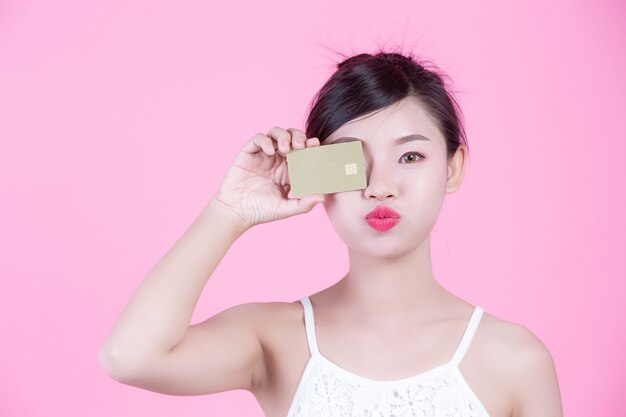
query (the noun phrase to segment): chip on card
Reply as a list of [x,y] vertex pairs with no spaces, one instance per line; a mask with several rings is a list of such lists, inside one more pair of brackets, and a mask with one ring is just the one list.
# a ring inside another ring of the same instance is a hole
[[291,150],[286,155],[291,194],[294,197],[301,197],[314,194],[325,194],[362,189],[367,187],[365,172],[365,161],[361,141],[353,141]]

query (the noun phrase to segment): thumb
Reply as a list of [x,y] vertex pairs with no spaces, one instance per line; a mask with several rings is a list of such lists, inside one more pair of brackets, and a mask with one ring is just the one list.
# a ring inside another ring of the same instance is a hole
[[314,194],[295,199],[290,199],[287,203],[287,211],[289,215],[293,215],[308,212],[312,210],[316,205],[324,201],[324,194]]
[[304,197],[306,198],[310,198],[312,201],[313,206],[314,206],[325,201],[325,195],[323,194],[315,194],[310,196]]

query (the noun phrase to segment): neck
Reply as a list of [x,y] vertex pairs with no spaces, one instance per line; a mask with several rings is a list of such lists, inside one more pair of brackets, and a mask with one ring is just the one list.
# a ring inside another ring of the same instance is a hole
[[415,250],[394,258],[384,258],[372,256],[371,253],[365,253],[349,250],[350,270],[336,285],[336,303],[358,319],[376,326],[390,329],[404,326],[407,321],[428,321],[434,317],[445,296],[448,292],[436,282],[432,273],[429,237]]

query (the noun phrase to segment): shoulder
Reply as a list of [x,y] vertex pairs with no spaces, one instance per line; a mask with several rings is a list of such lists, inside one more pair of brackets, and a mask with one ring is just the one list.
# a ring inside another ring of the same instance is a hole
[[294,369],[306,360],[308,356],[308,348],[306,342],[306,332],[303,322],[304,310],[302,304],[298,300],[291,302],[260,302],[248,304],[251,314],[254,318],[257,336],[263,351],[264,361],[263,368],[258,377],[260,392],[269,388],[273,390],[273,384],[283,382],[277,382],[291,377]]
[[263,347],[270,350],[279,342],[286,337],[290,337],[301,328],[303,329],[303,318],[304,312],[302,304],[297,300],[292,302],[273,301],[271,302],[254,302],[238,305],[237,308],[253,322],[257,332],[258,337]]
[[253,321],[261,325],[266,324],[268,319],[278,320],[282,322],[296,321],[303,316],[303,307],[299,300],[290,302],[276,301],[264,302],[266,301],[254,302],[249,302],[235,305],[227,309],[232,311],[233,314],[238,314],[247,316]]
[[260,323],[264,323],[269,319],[276,320],[286,324],[292,321],[301,322],[304,310],[300,300],[290,302],[284,301],[256,302],[242,304],[250,313],[258,316]]
[[509,321],[503,319],[485,312],[481,321],[481,325],[484,329],[484,337],[492,348],[492,353],[498,353],[498,356],[511,362],[510,371],[522,372],[530,366],[546,366],[552,363],[552,357],[547,347],[537,335],[524,325]]
[[483,336],[486,340],[492,342],[489,344],[502,353],[508,353],[508,359],[512,359],[512,356],[527,355],[531,352],[536,352],[546,348],[538,337],[530,330],[526,326],[500,318],[488,312],[484,312],[480,324],[480,328],[482,328]]
[[485,312],[481,321],[482,331],[482,345],[485,358],[489,358],[494,367],[498,368],[498,378],[509,387],[513,403],[514,417],[524,417],[532,415],[549,415],[558,416],[562,415],[560,394],[554,361],[549,350],[540,338],[528,328],[523,325],[505,320]]
[[258,340],[264,352],[264,356],[271,355],[288,339],[293,337],[301,328],[304,334],[303,318],[304,312],[303,307],[299,301],[287,302],[273,302],[248,302],[232,306],[222,311],[213,318],[214,322],[221,321],[248,331],[254,334]]

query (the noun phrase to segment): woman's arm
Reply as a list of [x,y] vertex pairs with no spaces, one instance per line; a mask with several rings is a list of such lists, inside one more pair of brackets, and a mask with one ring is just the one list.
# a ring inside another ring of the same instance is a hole
[[190,322],[195,306],[206,283],[227,251],[234,242],[245,230],[233,215],[219,207],[212,199],[189,228],[149,273],[133,295],[118,319],[101,349],[99,357],[101,365],[111,376],[123,378],[136,375],[152,363],[160,360],[180,342],[188,331]]
[[318,137],[307,139],[303,131],[293,128],[285,130],[275,126],[267,135],[258,133],[249,140],[234,158],[214,197],[184,234],[157,264],[141,284],[118,319],[100,352],[100,363],[115,380],[159,392],[181,395],[204,394],[239,388],[253,390],[263,387],[268,375],[260,333],[264,327],[266,309],[262,302],[241,305],[222,312],[199,324],[189,326],[194,308],[207,281],[233,242],[250,227],[309,212],[316,205],[323,201],[323,194],[294,198],[288,198],[289,186],[287,171],[286,154],[292,149],[320,146]]

